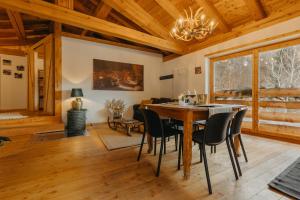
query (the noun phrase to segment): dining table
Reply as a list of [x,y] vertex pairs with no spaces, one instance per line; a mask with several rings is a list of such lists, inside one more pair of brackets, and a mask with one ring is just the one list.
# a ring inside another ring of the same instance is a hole
[[[192,142],[193,126],[193,122],[200,120],[207,120],[210,115],[210,109],[218,107],[230,107],[232,111],[237,111],[247,106],[242,105],[214,104],[190,105],[180,105],[177,103],[165,103],[161,104],[145,104],[146,109],[150,109],[158,113],[162,117],[166,117],[174,119],[183,121],[184,127],[183,132],[184,130],[183,143],[183,169],[184,179],[187,180],[190,178],[191,167],[192,155]],[[234,146],[239,155],[240,147],[240,143],[238,137],[234,137]],[[149,146],[148,153],[152,152],[153,146],[153,142],[152,138],[148,135],[148,144]]]

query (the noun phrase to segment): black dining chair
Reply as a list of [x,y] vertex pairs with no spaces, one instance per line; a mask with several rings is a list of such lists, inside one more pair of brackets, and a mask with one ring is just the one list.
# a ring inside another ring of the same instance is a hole
[[[142,139],[138,157],[138,162],[140,159],[146,133],[150,134],[153,138],[160,138],[161,140],[159,155],[158,164],[156,174],[157,178],[158,177],[160,173],[160,168],[163,151],[164,148],[166,148],[166,143],[164,142],[167,137],[178,135],[180,136],[180,140],[179,143],[182,144],[182,139],[183,139],[182,135],[182,131],[175,129],[170,125],[166,123],[163,123],[158,114],[155,112],[149,109],[141,109],[142,112],[144,116],[145,122],[145,129]],[[178,158],[178,163],[177,168],[180,169],[181,155],[182,149],[182,145],[179,145]]]
[[242,109],[235,114],[230,127],[229,136],[230,143],[233,151],[235,160],[239,173],[240,176],[242,176],[242,174],[238,159],[238,157],[234,144],[233,138],[238,137],[238,139],[239,139],[243,154],[246,162],[248,162],[248,160],[244,146],[241,135],[241,126],[245,115],[247,111],[247,108],[243,109]]
[[220,113],[212,115],[206,122],[204,129],[202,129],[193,133],[193,141],[199,144],[200,148],[200,161],[202,161],[202,155],[204,162],[205,170],[207,181],[208,186],[209,194],[212,194],[212,190],[209,173],[205,146],[216,146],[223,143],[224,142],[226,142],[227,147],[229,155],[233,169],[236,180],[238,179],[238,176],[232,154],[228,137],[228,133],[230,124],[233,117],[233,112],[228,112],[230,113]]

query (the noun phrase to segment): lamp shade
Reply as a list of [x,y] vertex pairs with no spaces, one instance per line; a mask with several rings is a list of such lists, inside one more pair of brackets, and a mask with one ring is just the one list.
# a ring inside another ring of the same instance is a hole
[[73,88],[71,92],[71,97],[83,97],[83,93],[81,88]]

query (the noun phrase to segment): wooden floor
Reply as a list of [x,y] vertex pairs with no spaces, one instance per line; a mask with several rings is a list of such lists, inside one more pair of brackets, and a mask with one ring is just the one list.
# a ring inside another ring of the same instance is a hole
[[[249,160],[248,164],[240,157],[243,174],[239,181],[235,180],[226,149],[224,144],[217,148],[217,154],[212,155],[209,153],[208,158],[213,190],[213,196],[208,194],[203,164],[199,163],[199,153],[196,145],[193,149],[193,162],[190,180],[184,182],[182,171],[176,171],[177,156],[172,141],[168,142],[167,155],[163,157],[160,178],[155,177],[155,170],[158,157],[146,153],[146,147],[140,162],[135,161],[139,149],[135,147],[111,151],[107,151],[97,134],[106,129],[99,126],[89,127],[89,136],[66,138],[51,141],[31,142],[32,135],[27,131],[23,136],[11,136],[14,141],[0,148],[0,199],[64,199],[99,199],[103,200],[110,199],[124,199],[128,200],[141,199],[176,199],[180,200],[197,199],[288,199],[283,196],[268,189],[267,183],[300,156],[300,145],[292,144],[245,135],[244,140],[247,149]],[[18,151],[11,150],[18,149]]]

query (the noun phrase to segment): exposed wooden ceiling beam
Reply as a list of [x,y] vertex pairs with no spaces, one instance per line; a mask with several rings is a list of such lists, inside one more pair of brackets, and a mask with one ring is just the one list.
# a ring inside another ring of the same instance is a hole
[[161,37],[165,39],[170,39],[169,31],[159,23],[159,21],[155,19],[140,6],[133,0],[119,1],[121,0],[103,0],[104,2],[128,18],[148,32],[155,36]]
[[174,20],[178,19],[181,15],[180,11],[174,6],[170,0],[155,0],[157,4],[159,4],[161,8],[163,8],[169,15],[173,17]]
[[73,11],[74,7],[74,1],[72,0],[55,0],[55,4],[56,4],[62,7],[69,8],[67,9],[72,9]]
[[39,40],[41,38],[27,39],[25,42],[24,40],[22,41],[18,39],[4,39],[0,38],[0,46],[20,46],[29,45],[33,44]]
[[218,23],[218,29],[219,27],[224,33],[230,31],[231,28],[230,27],[226,22],[225,20],[217,10],[213,4],[208,0],[196,0],[199,6],[203,7],[205,13],[212,18],[214,18]]
[[11,10],[7,9],[7,13],[11,23],[14,29],[16,34],[20,40],[25,40],[26,38],[25,30],[24,27],[23,22],[21,16],[19,12],[15,12]]
[[13,55],[20,56],[24,56],[26,55],[26,51],[20,50],[22,49],[18,49],[4,48],[0,47],[0,54]]
[[123,15],[122,17],[117,15],[116,13],[112,12],[108,15],[117,21],[122,25],[132,29],[137,29],[137,27],[136,27],[131,23],[127,22],[124,18],[123,20]]
[[261,0],[244,0],[244,1],[252,15],[254,19],[255,20],[259,20],[264,18],[265,16],[266,18],[266,14],[260,1]]
[[155,53],[161,54],[161,52],[157,50],[144,47],[137,46],[123,43],[112,41],[101,39],[96,38],[92,37],[84,36],[79,35],[65,32],[63,32],[62,35],[66,37],[69,37],[78,39],[85,40],[93,42],[105,44],[122,47],[138,50],[143,51]]
[[[106,19],[106,18],[112,9],[110,6],[102,2],[100,2],[97,6],[94,12],[94,16],[101,19]],[[82,36],[83,34],[83,36],[87,34],[88,30],[83,30],[81,34]]]
[[207,38],[205,41],[201,42],[191,45],[186,48],[185,54],[188,53],[202,49],[228,40],[236,38],[241,36],[258,30],[281,22],[284,21],[300,16],[300,2],[297,2],[294,6],[287,9],[278,11],[261,20],[240,26],[235,28],[230,32],[222,34],[218,34],[218,35]]
[[15,1],[7,0],[0,0],[0,6],[5,8],[14,10],[47,19],[62,23],[68,24],[74,26],[92,31],[120,38],[141,44],[154,47],[160,49],[179,54],[183,54],[183,49],[180,45],[173,41],[170,41],[163,39],[131,29],[94,17],[68,9],[60,7],[56,5],[46,2],[38,0],[13,0]]

